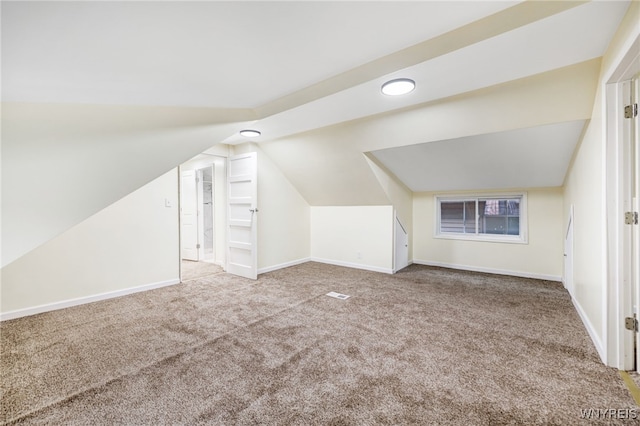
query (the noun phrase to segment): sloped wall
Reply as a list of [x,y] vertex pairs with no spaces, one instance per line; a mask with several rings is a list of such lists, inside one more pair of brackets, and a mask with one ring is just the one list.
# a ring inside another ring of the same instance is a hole
[[2,103],[2,266],[6,265],[97,212],[238,131],[242,124],[238,122],[253,114],[242,110],[221,111],[217,109],[13,103]]
[[388,200],[378,181],[363,155],[358,139],[350,138],[343,134],[335,134],[322,129],[311,133],[259,144],[261,149],[269,156],[310,205],[326,205],[339,206],[388,204]]
[[413,258],[413,192],[394,175],[378,162],[374,156],[370,155],[365,155],[368,162],[391,204],[394,208],[397,216],[408,235],[409,243],[409,249],[408,258],[410,262]]
[[571,66],[417,106],[348,122],[271,141],[260,142],[260,146],[311,206],[329,206],[378,205],[390,204],[389,198],[376,174],[363,154],[374,150],[516,129],[560,122],[589,119],[595,94],[595,87],[601,60],[595,59]]
[[179,282],[178,189],[178,175],[175,169],[158,178],[3,268],[1,272],[0,295],[0,311],[3,320],[69,306]]

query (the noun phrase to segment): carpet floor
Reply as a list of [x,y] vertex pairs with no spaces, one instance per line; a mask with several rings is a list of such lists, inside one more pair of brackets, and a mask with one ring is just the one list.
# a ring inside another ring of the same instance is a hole
[[181,265],[181,270],[182,282],[186,281],[191,280],[198,278],[202,278],[207,276],[217,274],[223,272],[223,268],[219,265],[208,262],[200,261],[196,261],[182,260]]
[[[261,275],[257,282],[222,273],[159,289],[0,323],[1,417],[2,424],[143,425],[252,424],[339,425],[412,424],[430,425],[559,424],[631,424],[632,420],[596,416],[586,420],[584,410],[614,409],[633,414],[637,408],[616,370],[603,366],[568,296],[559,283],[413,265],[393,276],[311,262]],[[330,290],[352,296],[344,301],[326,296]]]

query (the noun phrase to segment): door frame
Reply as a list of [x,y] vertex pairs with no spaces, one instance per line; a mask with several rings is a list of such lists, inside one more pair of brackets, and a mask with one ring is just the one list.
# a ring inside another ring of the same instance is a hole
[[[179,278],[181,282],[183,273],[182,268],[182,225],[179,211],[182,201],[181,178],[181,174],[184,169],[185,165],[189,165],[189,169],[192,169],[197,172],[200,169],[213,166],[213,170],[214,174],[213,178],[215,183],[216,179],[215,173],[218,169],[219,175],[224,180],[220,184],[222,189],[218,193],[222,200],[217,200],[221,206],[226,206],[228,197],[226,191],[226,170],[228,166],[228,155],[212,154],[205,152],[195,157],[178,166],[177,178],[178,182],[178,252]],[[216,256],[213,263],[222,267],[225,272],[227,268],[226,250],[227,240],[226,232],[228,220],[226,213],[226,207],[220,207],[224,213],[221,218],[215,218],[216,212],[214,211],[214,252]],[[223,249],[219,251],[216,242],[220,239],[222,242]],[[201,158],[195,161],[193,160],[200,155],[211,157],[210,159]],[[222,167],[216,167],[219,166],[214,159],[220,159],[222,162]],[[221,262],[218,261],[218,256],[223,258]],[[219,222],[216,227],[216,220]],[[215,195],[215,189],[213,189]]]
[[[198,173],[197,169],[179,169],[179,206],[179,251],[181,260],[199,261],[200,249],[199,221],[200,219],[198,201]],[[188,215],[189,217],[196,216],[190,220],[190,226],[196,230],[191,229],[191,232],[185,232],[184,226],[188,223],[184,218]],[[185,245],[183,237],[187,237],[191,240],[195,237],[195,247]],[[193,255],[185,256],[185,250],[193,250]],[[193,199],[193,203],[184,201],[187,197],[185,193],[189,194],[188,199]],[[193,185],[190,182],[186,183],[186,174],[190,176],[188,181],[192,181]],[[183,210],[188,210],[189,214],[183,213]]]
[[634,366],[634,333],[625,329],[624,318],[633,315],[633,290],[629,274],[632,264],[628,226],[624,224],[625,199],[628,195],[628,184],[631,178],[625,143],[625,127],[629,125],[624,118],[624,97],[625,83],[633,77],[640,69],[640,35],[636,34],[627,45],[619,59],[615,62],[603,88],[605,112],[605,137],[604,156],[605,174],[605,192],[603,200],[606,220],[605,238],[606,244],[606,282],[604,298],[604,314],[603,341],[605,346],[604,361],[607,365],[623,370],[632,370]]
[[[198,237],[200,245],[198,252],[199,261],[215,263],[216,257],[216,243],[215,238],[217,238],[215,231],[216,226],[215,207],[215,163],[196,168],[197,180],[197,187],[198,207],[202,208],[201,213],[198,217]],[[213,248],[213,259],[211,260],[206,259],[205,234],[205,216],[204,197],[205,193],[204,188],[204,171],[208,169],[211,171],[212,179],[211,197],[212,231],[214,233]]]
[[565,234],[564,245],[564,259],[563,282],[564,286],[567,290],[572,298],[575,298],[574,291],[573,273],[574,271],[573,257],[574,241],[573,235],[574,229],[574,206],[570,204],[568,222]]
[[[395,273],[402,269],[406,267],[410,264],[409,259],[409,234],[406,230],[404,226],[397,215],[394,208],[393,235],[393,273]],[[401,251],[406,254],[406,264],[402,265],[399,261],[400,259]],[[406,238],[402,238],[405,240],[402,244],[399,239],[403,233]],[[402,231],[398,232],[398,225]],[[404,243],[404,247],[400,247],[403,245]]]

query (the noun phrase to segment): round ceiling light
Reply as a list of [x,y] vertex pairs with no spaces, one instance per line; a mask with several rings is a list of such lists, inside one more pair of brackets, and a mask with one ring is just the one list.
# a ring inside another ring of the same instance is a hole
[[394,79],[387,82],[382,85],[382,93],[386,95],[394,96],[403,95],[408,93],[414,90],[415,86],[415,81],[407,78],[400,78],[398,79]]
[[245,137],[257,137],[261,135],[261,132],[256,130],[246,129],[244,130],[242,130],[238,133],[241,133],[239,134]]

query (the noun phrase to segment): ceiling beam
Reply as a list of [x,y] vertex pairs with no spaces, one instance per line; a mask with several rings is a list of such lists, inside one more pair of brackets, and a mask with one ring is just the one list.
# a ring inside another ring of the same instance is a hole
[[256,108],[256,112],[259,117],[264,118],[339,92],[404,68],[410,67],[476,43],[516,29],[589,2],[583,1],[540,1],[528,0],[514,6],[433,38],[362,65],[297,91]]

